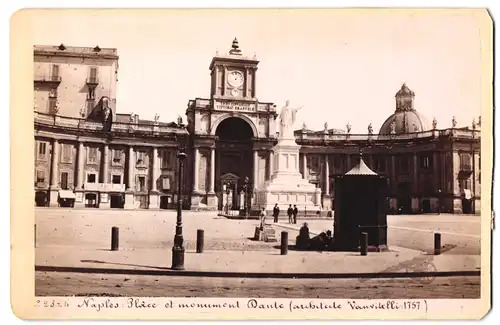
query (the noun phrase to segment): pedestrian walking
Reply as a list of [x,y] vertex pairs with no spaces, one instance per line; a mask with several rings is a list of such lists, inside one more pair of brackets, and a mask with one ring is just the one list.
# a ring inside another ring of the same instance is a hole
[[266,215],[265,208],[262,208],[262,211],[260,213],[260,228],[263,230],[265,226],[266,222]]
[[288,217],[289,221],[289,223],[292,223],[293,221],[293,209],[291,204],[290,204],[288,209],[287,212]]
[[294,205],[293,212],[293,223],[295,224],[297,223],[297,219],[298,209],[296,205]]
[[273,209],[274,224],[275,223],[279,222],[278,221],[280,210],[278,204],[276,203]]

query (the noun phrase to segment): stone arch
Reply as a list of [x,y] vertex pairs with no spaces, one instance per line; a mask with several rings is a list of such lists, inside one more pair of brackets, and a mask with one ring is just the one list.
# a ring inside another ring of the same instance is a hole
[[257,128],[254,123],[250,118],[243,114],[237,113],[226,113],[218,117],[214,122],[210,131],[210,135],[215,135],[217,128],[221,122],[228,118],[234,117],[239,118],[245,121],[250,127],[252,129],[253,137],[256,138],[258,137],[258,132]]

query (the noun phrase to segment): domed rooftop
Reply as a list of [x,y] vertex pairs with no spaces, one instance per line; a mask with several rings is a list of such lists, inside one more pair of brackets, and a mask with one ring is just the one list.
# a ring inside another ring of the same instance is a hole
[[379,133],[380,135],[412,133],[430,130],[430,125],[427,119],[421,114],[414,109],[414,101],[415,93],[408,88],[406,84],[403,84],[400,90],[396,94],[396,108],[395,113],[388,117],[381,127]]

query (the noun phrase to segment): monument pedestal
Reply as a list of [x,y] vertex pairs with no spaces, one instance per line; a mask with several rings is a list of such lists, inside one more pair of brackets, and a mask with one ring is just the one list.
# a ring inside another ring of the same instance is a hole
[[267,212],[271,212],[277,202],[281,211],[287,211],[289,204],[296,205],[299,211],[306,211],[316,212],[320,210],[320,198],[321,190],[303,178],[299,170],[299,152],[300,146],[296,144],[294,138],[281,138],[278,143],[273,149],[274,153],[274,163],[275,169],[272,174],[271,179],[256,190],[255,197],[252,203],[252,210],[261,211],[263,207]]

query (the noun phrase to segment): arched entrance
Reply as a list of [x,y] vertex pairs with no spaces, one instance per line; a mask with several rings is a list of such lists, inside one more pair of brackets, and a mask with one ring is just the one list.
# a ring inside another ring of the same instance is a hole
[[[245,177],[248,177],[252,183],[253,160],[252,145],[253,131],[250,125],[243,119],[236,117],[229,117],[220,122],[216,129],[215,134],[217,136],[216,147],[216,171],[215,190],[219,195],[219,210],[228,202],[230,209],[238,210],[242,203],[240,194],[243,188]],[[229,196],[223,194],[229,192]]]

